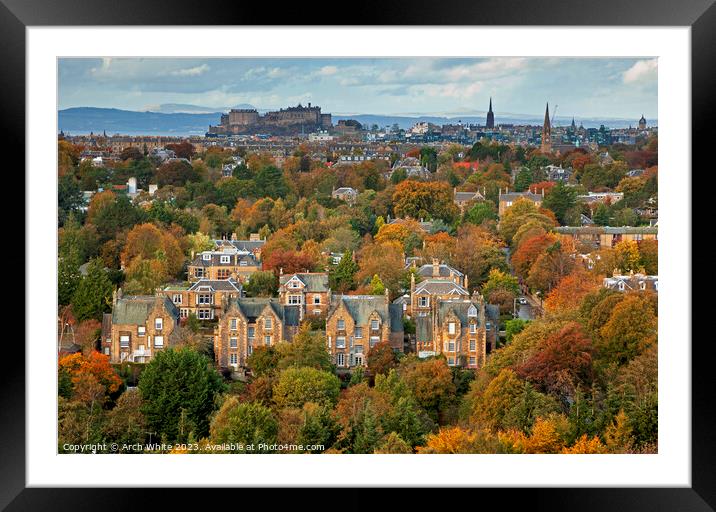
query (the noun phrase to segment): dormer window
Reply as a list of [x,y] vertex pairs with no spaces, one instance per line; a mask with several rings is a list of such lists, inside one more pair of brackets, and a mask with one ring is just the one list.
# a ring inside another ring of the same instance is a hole
[[222,264],[226,264],[230,263],[230,256],[228,255],[221,255],[220,260],[220,261]]
[[340,330],[345,330],[345,322],[343,319],[339,319],[337,322],[337,329]]
[[419,307],[428,307],[429,305],[429,297],[428,297],[423,296],[419,297]]
[[202,259],[205,261],[210,261],[212,256],[211,253],[205,253],[203,254],[202,255]]
[[477,317],[477,308],[473,305],[471,305],[468,310],[468,317]]

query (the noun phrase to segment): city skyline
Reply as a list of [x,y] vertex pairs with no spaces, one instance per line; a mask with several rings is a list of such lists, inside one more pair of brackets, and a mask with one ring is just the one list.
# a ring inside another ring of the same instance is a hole
[[657,118],[657,61],[650,58],[422,58],[264,58],[258,59],[134,58],[58,59],[58,106],[60,110],[75,107],[98,107],[140,111],[182,110],[182,105],[201,107],[209,112],[247,104],[263,110],[311,102],[336,115],[369,114],[415,116],[436,115],[449,117],[483,115],[491,97],[497,123],[501,115],[541,115],[546,102],[558,106],[558,116],[617,118]]

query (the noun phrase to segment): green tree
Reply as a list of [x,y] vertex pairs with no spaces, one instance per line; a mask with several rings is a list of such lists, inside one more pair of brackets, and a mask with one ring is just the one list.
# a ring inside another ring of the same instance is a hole
[[209,358],[189,348],[181,348],[177,350],[171,348],[158,352],[147,365],[139,379],[138,387],[143,399],[142,411],[145,415],[149,429],[168,442],[187,439],[191,432],[195,438],[205,437],[209,431],[209,418],[215,407],[215,399],[219,393],[223,392],[225,387],[220,375],[213,367]]
[[[229,452],[233,453],[271,453],[258,445],[264,443],[270,445],[277,442],[278,424],[270,409],[258,403],[253,402],[247,403],[242,403],[235,397],[227,398],[211,423],[210,436],[212,443],[232,443],[238,446]],[[253,445],[253,450],[247,450],[247,445]]]
[[267,166],[260,170],[254,179],[255,188],[258,197],[269,197],[274,198],[285,197],[289,191],[289,187],[281,170],[273,166]]
[[542,206],[551,210],[555,215],[560,224],[564,225],[567,212],[576,205],[576,192],[574,187],[567,186],[564,182],[560,181],[550,190],[544,200]]
[[58,304],[63,305],[70,304],[76,290],[82,279],[79,269],[78,257],[76,253],[58,258]]
[[331,288],[337,292],[344,293],[355,288],[355,276],[359,269],[358,264],[354,261],[352,251],[348,250],[343,255],[339,263],[329,276]]
[[102,261],[98,258],[89,261],[87,268],[87,273],[77,285],[71,301],[73,312],[76,318],[80,321],[92,318],[100,320],[103,313],[109,311],[113,290],[113,286],[105,270]]
[[247,366],[251,369],[252,376],[257,377],[264,375],[271,375],[277,369],[280,356],[275,346],[258,346],[253,349],[251,354],[247,357]]
[[330,372],[333,370],[333,366],[330,355],[326,348],[327,344],[325,336],[322,332],[311,331],[307,326],[303,326],[295,337],[291,343],[282,343],[277,346],[277,351],[279,355],[279,359],[277,363],[278,369],[309,367]]
[[487,220],[497,220],[497,212],[493,202],[491,201],[480,201],[473,205],[470,209],[465,212],[463,219],[464,222],[468,222],[476,225],[480,225]]
[[601,226],[608,226],[610,222],[610,214],[609,209],[604,203],[600,203],[596,208],[593,215],[592,219],[595,224]]
[[248,297],[271,297],[276,295],[278,287],[278,279],[272,271],[261,271],[252,273],[249,279],[244,285],[244,289]]
[[307,367],[296,368],[292,367],[281,372],[278,382],[273,386],[273,401],[279,407],[301,407],[307,402],[314,402],[320,405],[332,405],[336,402],[340,389],[340,382],[336,376],[330,373],[313,368]]
[[529,187],[534,181],[533,176],[533,171],[527,167],[522,167],[515,178],[514,182],[515,192],[521,192],[526,191]]
[[379,276],[376,273],[371,280],[370,285],[371,294],[376,295],[383,295],[385,292],[385,287]]

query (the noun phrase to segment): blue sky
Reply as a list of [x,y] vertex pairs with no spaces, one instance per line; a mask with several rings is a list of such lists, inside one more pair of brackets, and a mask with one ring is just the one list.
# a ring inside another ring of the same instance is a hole
[[310,102],[333,114],[432,115],[454,116],[476,114],[486,110],[491,96],[497,119],[500,113],[540,115],[544,112],[545,101],[557,106],[559,116],[613,118],[657,118],[657,61],[653,58],[498,58],[264,58],[257,59],[239,58],[69,58],[59,59],[59,109],[84,106],[156,111],[161,104],[188,104],[211,108],[250,104],[260,109],[271,109]]

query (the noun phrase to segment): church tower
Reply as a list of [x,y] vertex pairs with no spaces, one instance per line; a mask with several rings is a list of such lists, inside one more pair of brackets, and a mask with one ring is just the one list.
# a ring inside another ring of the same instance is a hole
[[544,121],[542,132],[541,152],[545,153],[551,153],[551,127],[549,115],[549,107],[547,102]]
[[492,110],[492,102],[490,97],[489,109],[487,115],[486,124],[486,128],[489,129],[493,129],[494,127],[494,114]]
[[644,116],[642,115],[639,121],[639,129],[643,130],[646,129],[646,120]]

